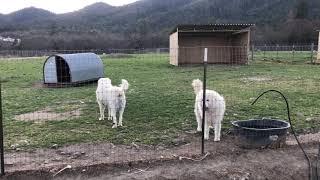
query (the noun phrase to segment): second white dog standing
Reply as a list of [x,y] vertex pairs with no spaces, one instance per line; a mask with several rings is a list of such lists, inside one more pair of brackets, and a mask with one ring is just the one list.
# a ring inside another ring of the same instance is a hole
[[[205,107],[206,110],[205,115],[206,116],[205,121],[204,137],[207,141],[209,138],[209,131],[211,125],[212,127],[213,125],[215,134],[214,141],[220,141],[221,133],[221,123],[222,123],[226,107],[224,98],[218,93],[216,91],[210,90],[206,90],[206,94]],[[197,79],[193,80],[192,84],[196,97],[194,109],[195,114],[196,118],[198,124],[197,131],[202,131],[202,127],[203,105],[203,84],[201,80]]]
[[[108,110],[108,119],[112,119],[113,120],[113,124],[112,128],[116,128],[118,126],[123,126],[123,115],[126,105],[126,98],[125,93],[128,89],[129,88],[129,84],[127,80],[122,79],[122,83],[118,86],[114,86],[111,84],[111,80],[107,78],[101,78],[98,82],[98,86],[96,92],[97,101],[99,105],[100,111],[100,116],[99,120],[103,120],[104,118],[104,111],[107,106]],[[119,112],[119,122],[117,122],[117,112]]]

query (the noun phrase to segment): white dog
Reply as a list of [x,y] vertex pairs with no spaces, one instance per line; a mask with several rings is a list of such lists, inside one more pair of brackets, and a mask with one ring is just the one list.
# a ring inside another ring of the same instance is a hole
[[[112,119],[113,120],[113,124],[112,128],[116,128],[118,126],[123,126],[122,122],[123,118],[123,114],[126,104],[126,99],[125,92],[129,89],[129,85],[128,81],[123,79],[122,82],[119,87],[115,86],[113,86],[110,79],[108,78],[100,78],[98,82],[98,86],[96,92],[97,103],[99,104],[100,113],[100,117],[99,120],[104,120],[104,113],[106,106],[108,109],[108,119]],[[116,116],[118,111],[119,113],[119,121],[117,124],[117,120]]]
[[[205,128],[204,133],[205,133],[204,137],[207,141],[209,138],[209,130],[211,126],[213,126],[215,132],[214,141],[220,141],[221,131],[221,123],[222,123],[226,107],[224,98],[218,93],[216,91],[210,90],[206,90],[205,113]],[[197,125],[198,123],[197,131],[202,131],[202,119],[203,113],[202,109],[203,103],[203,84],[201,80],[197,79],[193,80],[192,84],[196,97],[194,109],[195,117],[196,115]]]
[[112,87],[111,80],[108,78],[100,78],[98,81],[98,86],[96,90],[96,99],[99,106],[100,114],[99,120],[104,120],[105,116],[104,115],[105,108],[107,108],[108,108],[108,115],[108,120],[112,119],[111,118],[111,116],[110,107],[109,109],[108,106],[108,96],[106,94],[106,89]]

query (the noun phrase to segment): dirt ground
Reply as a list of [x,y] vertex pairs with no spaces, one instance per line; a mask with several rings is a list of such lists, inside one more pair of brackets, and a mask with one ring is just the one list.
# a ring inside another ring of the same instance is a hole
[[[56,179],[60,180],[69,179],[89,179],[93,180],[104,179],[231,179],[237,179],[241,180],[252,179],[295,179],[299,180],[307,178],[307,164],[301,151],[293,142],[292,137],[287,140],[292,143],[280,149],[269,149],[253,150],[243,149],[234,144],[234,140],[232,136],[224,136],[221,142],[216,142],[210,141],[206,142],[206,150],[209,154],[204,158],[200,155],[200,146],[199,137],[187,136],[176,140],[176,144],[172,147],[151,147],[133,143],[129,146],[119,145],[114,145],[110,143],[84,144],[73,145],[64,147],[53,147],[50,149],[40,149],[30,152],[15,152],[7,153],[5,157],[7,174],[4,179]],[[316,142],[304,142],[308,155],[315,159],[318,152],[318,147]]]

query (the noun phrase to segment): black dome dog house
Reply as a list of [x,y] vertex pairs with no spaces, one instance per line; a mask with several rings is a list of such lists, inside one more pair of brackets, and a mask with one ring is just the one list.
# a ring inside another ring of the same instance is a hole
[[95,81],[100,78],[104,77],[104,70],[103,63],[99,56],[93,53],[80,53],[78,54],[59,54],[53,55],[47,58],[44,64],[43,69],[43,80],[45,85],[72,85],[89,82]]

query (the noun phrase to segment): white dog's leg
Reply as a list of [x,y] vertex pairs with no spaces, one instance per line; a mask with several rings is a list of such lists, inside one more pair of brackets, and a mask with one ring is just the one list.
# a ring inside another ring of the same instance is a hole
[[220,141],[221,131],[221,122],[216,122],[214,126],[215,135],[214,140],[215,141]]
[[115,109],[111,109],[111,114],[113,122],[113,124],[112,128],[117,128],[118,124],[117,126],[116,112],[116,110]]
[[98,102],[100,112],[100,116],[99,120],[102,121],[100,120],[104,120],[104,112],[105,108],[103,104],[99,101]]
[[103,104],[102,106],[102,120],[106,119],[105,118],[105,113],[104,115],[105,112],[105,108],[106,108]]
[[209,140],[209,132],[210,130],[207,119],[206,117],[205,122],[204,136],[205,141],[206,140]]
[[195,103],[194,112],[196,117],[197,123],[197,131],[200,132],[202,131],[202,120],[200,116],[201,116],[199,111],[198,110],[197,102]]
[[123,122],[122,124],[123,119],[123,115],[126,105],[126,98],[124,94],[122,97],[123,99],[121,101],[121,107],[119,111],[119,126],[123,126]]
[[119,112],[119,121],[118,125],[120,126],[124,126],[123,125],[122,121],[123,119],[124,108],[121,108]]
[[111,114],[111,110],[108,105],[108,120],[112,120]]
[[215,134],[214,141],[220,141],[221,133],[221,128],[224,115],[225,108],[223,106],[222,109],[218,112],[217,112],[213,118],[214,128]]

